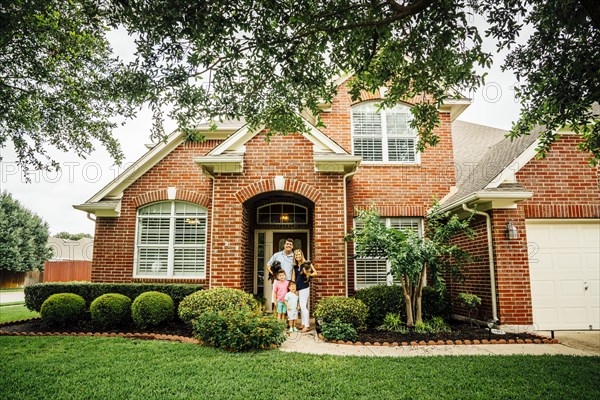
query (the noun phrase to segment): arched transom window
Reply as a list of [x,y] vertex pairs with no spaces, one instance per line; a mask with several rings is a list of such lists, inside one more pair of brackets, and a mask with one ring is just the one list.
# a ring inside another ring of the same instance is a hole
[[308,224],[308,212],[307,208],[299,205],[288,203],[275,203],[267,205],[258,208],[257,213],[257,224],[279,224],[283,225],[294,224]]
[[190,277],[205,278],[206,254],[206,209],[194,204],[176,201],[168,201],[153,204],[139,208],[137,216],[136,256],[135,275],[141,277]]
[[352,107],[352,122],[353,154],[362,156],[365,162],[408,163],[419,163],[418,156],[416,149],[417,141],[417,132],[409,124],[413,117],[408,106],[399,103],[394,108],[377,111],[376,102],[365,102]]

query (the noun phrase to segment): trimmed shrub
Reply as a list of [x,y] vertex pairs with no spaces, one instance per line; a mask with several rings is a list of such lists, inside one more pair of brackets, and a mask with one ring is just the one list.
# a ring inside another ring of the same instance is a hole
[[211,311],[223,311],[231,308],[236,309],[257,309],[259,305],[252,295],[241,290],[228,288],[215,288],[194,293],[183,299],[179,305],[178,312],[179,318],[183,321],[189,324],[195,319],[199,318],[204,312]]
[[458,294],[457,298],[467,309],[475,308],[481,305],[482,302],[480,297],[477,296],[477,295],[465,292],[462,292]]
[[286,323],[269,315],[263,316],[261,312],[247,308],[235,309],[229,309],[218,311],[205,311],[198,318],[193,320],[192,325],[195,338],[215,347],[237,352],[252,350],[268,349],[274,346],[278,346],[285,341],[287,336],[285,335]]
[[419,333],[423,334],[428,333],[448,333],[452,332],[448,324],[440,317],[435,317],[430,320],[431,321],[416,323],[413,329],[414,333]]
[[340,297],[335,296],[322,298],[317,304],[314,313],[315,317],[322,318],[324,322],[330,322],[338,321],[351,324],[356,330],[361,330],[366,328],[366,320],[368,313],[368,308],[362,301],[355,298]]
[[429,328],[429,332],[434,333],[450,333],[451,329],[449,325],[445,322],[443,318],[439,317],[435,317],[428,321],[427,324]]
[[399,313],[402,319],[406,319],[405,303],[402,288],[398,285],[378,285],[356,291],[355,298],[359,299],[367,306],[369,310],[366,323],[369,327],[379,326],[384,323],[384,319],[388,313]]
[[142,328],[157,326],[165,322],[172,320],[174,316],[174,303],[170,296],[159,292],[146,292],[138,296],[133,302],[131,308],[132,319],[136,325]]
[[337,340],[350,341],[355,342],[358,337],[357,331],[351,324],[342,322],[337,320],[332,322],[327,323],[323,323],[321,332],[324,338],[332,341]]
[[403,334],[408,333],[408,329],[404,323],[401,315],[397,313],[388,313],[385,317],[382,325],[377,328],[378,330],[394,332]]
[[28,309],[39,312],[44,301],[53,294],[60,293],[72,293],[77,294],[84,298],[87,305],[91,305],[92,301],[104,294],[111,293],[118,293],[134,299],[144,292],[155,291],[164,293],[170,296],[173,300],[176,306],[187,296],[202,289],[201,285],[191,284],[155,284],[133,283],[105,283],[71,282],[66,283],[60,282],[55,283],[45,283],[26,286],[24,290],[25,296],[25,303]]
[[422,307],[422,318],[428,320],[434,317],[439,316],[446,318],[450,316],[451,312],[451,303],[449,295],[445,288],[437,289],[433,287],[427,286],[423,288]]
[[124,325],[130,322],[131,318],[131,308],[132,302],[130,298],[121,294],[109,293],[99,297],[92,302],[90,308],[91,317],[94,324],[102,328],[109,328]]
[[58,293],[47,298],[43,303],[40,310],[41,317],[44,323],[54,326],[63,326],[79,322],[84,316],[86,305],[85,301],[81,296],[70,293]]

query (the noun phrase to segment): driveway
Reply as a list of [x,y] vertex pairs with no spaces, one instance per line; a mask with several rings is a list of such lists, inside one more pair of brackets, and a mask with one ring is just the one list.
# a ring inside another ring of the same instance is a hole
[[[600,331],[555,331],[554,337],[559,340],[561,344],[573,348],[585,351],[600,356]],[[550,332],[544,331],[539,333],[549,337],[550,337]]]
[[0,291],[0,304],[19,302],[24,302],[25,298],[24,297],[24,293],[21,289],[21,291],[14,291],[16,292],[10,291],[11,292]]

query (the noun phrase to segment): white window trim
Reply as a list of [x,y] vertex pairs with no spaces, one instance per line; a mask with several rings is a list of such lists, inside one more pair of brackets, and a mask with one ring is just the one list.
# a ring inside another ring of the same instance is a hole
[[[421,163],[420,153],[416,148],[419,138],[417,133],[414,137],[415,143],[415,162],[401,161],[389,161],[388,133],[387,132],[387,122],[386,113],[391,109],[383,109],[379,112],[381,119],[382,152],[382,157],[383,161],[377,161],[363,160],[360,165],[420,165]],[[351,117],[350,123],[351,129],[351,142],[352,154],[355,155],[354,144],[354,113],[351,109],[350,117]],[[363,105],[367,103],[375,103],[372,101],[370,102],[365,102],[354,105],[356,106]],[[407,105],[400,103],[397,105],[408,107]]]
[[[391,221],[395,219],[418,220],[419,224],[419,231],[420,235],[423,235],[424,229],[424,217],[405,217],[401,216],[399,217],[382,217],[381,219],[385,221],[385,226],[389,228],[391,225]],[[358,290],[374,286],[376,285],[360,285],[360,287],[357,279],[356,258],[354,260],[354,289]],[[386,283],[389,287],[394,284],[393,277],[389,272],[391,271],[391,266],[390,261],[386,260]],[[354,228],[356,229],[356,218],[354,218],[353,223]],[[371,259],[370,257],[365,259]]]
[[[206,279],[206,258],[207,248],[206,243],[208,239],[208,229],[207,210],[203,207],[196,205],[198,204],[190,203],[206,211],[204,215],[197,216],[196,218],[205,219],[206,221],[205,225],[206,229],[205,243],[201,244],[174,244],[175,232],[175,203],[189,203],[184,201],[168,200],[151,204],[164,203],[170,203],[169,230],[169,237],[167,263],[167,275],[152,275],[138,274],[139,261],[138,259],[140,247],[145,248],[154,247],[163,249],[166,245],[139,245],[139,210],[144,207],[151,205],[149,204],[143,205],[136,210],[135,237],[133,274],[133,278],[146,279],[166,279],[175,280],[198,279]],[[200,247],[204,250],[204,273],[197,275],[173,276],[175,248],[193,248]]]

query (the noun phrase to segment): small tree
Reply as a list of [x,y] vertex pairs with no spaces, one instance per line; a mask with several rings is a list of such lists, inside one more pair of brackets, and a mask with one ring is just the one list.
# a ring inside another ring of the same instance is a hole
[[422,295],[426,275],[430,285],[440,288],[445,285],[444,275],[448,275],[455,279],[461,279],[463,268],[470,258],[467,252],[463,250],[457,245],[450,242],[451,238],[456,234],[463,233],[471,237],[475,234],[469,225],[469,219],[460,221],[456,215],[451,215],[447,212],[440,212],[440,205],[436,202],[426,217],[425,237],[420,237],[417,232],[410,230],[401,230],[386,227],[381,221],[379,214],[374,209],[360,210],[358,217],[361,227],[353,231],[346,239],[356,242],[356,256],[380,257],[385,258],[390,262],[392,275],[401,284],[406,305],[407,325],[412,327],[416,323],[422,322]]
[[43,268],[44,261],[51,257],[52,252],[48,246],[48,225],[41,218],[25,208],[8,193],[5,191],[0,194],[0,270],[22,272]]

